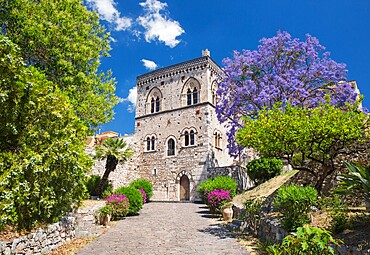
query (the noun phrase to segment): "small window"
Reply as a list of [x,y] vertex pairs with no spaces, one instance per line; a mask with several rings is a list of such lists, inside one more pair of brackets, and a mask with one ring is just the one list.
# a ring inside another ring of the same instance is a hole
[[172,138],[168,140],[168,144],[167,145],[168,149],[167,150],[167,154],[168,156],[172,156],[175,155],[175,142]]
[[151,113],[154,113],[155,108],[155,104],[154,99],[153,97],[151,100]]
[[154,151],[155,149],[155,139],[154,135],[151,139],[151,150]]
[[159,112],[160,110],[160,99],[158,96],[156,99],[156,112]]
[[190,133],[190,145],[194,145],[195,143],[195,134],[193,130],[191,130]]
[[185,146],[189,146],[189,133],[187,130],[185,133]]
[[150,151],[151,146],[151,142],[149,136],[146,140],[147,146],[147,151]]
[[187,105],[191,105],[192,103],[192,93],[190,89],[188,89],[187,94]]
[[198,102],[198,92],[196,86],[193,91],[193,104],[197,104]]
[[221,149],[221,134],[218,132],[216,132],[215,135],[215,147],[219,149]]

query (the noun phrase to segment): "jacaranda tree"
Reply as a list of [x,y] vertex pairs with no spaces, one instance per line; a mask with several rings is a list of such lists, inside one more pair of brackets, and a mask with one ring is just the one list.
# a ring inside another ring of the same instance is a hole
[[244,127],[238,131],[236,137],[239,144],[246,147],[250,147],[256,150],[261,156],[268,157],[274,157],[286,160],[293,168],[310,173],[314,178],[314,185],[317,190],[321,191],[325,179],[332,174],[338,169],[338,159],[343,156],[348,156],[358,153],[361,144],[365,145],[368,140],[368,121],[367,117],[356,105],[352,106],[348,105],[342,108],[328,104],[321,104],[314,108],[305,108],[297,106],[292,106],[288,102],[283,109],[282,103],[278,103],[269,110],[265,108],[260,111],[257,117],[246,117]]
[[290,34],[286,32],[278,32],[276,36],[269,38],[263,38],[256,51],[244,50],[240,53],[235,50],[233,58],[227,58],[223,60],[223,72],[218,91],[219,98],[216,109],[219,120],[228,126],[228,147],[230,155],[235,157],[239,155],[242,149],[235,141],[235,134],[243,125],[241,118],[247,116],[254,118],[262,108],[271,109],[275,103],[280,102],[285,105],[289,102],[292,106],[311,107],[318,106],[320,102],[325,102],[324,96],[330,94],[332,105],[343,105],[347,102],[353,103],[356,99],[356,94],[349,84],[345,82],[347,71],[344,64],[338,63],[331,59],[329,54],[316,38],[306,34],[306,40],[292,39]]

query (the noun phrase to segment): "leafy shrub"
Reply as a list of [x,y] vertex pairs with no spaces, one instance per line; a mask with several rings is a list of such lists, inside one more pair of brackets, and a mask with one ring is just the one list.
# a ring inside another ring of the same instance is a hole
[[149,201],[153,194],[153,186],[149,181],[145,179],[140,178],[131,182],[130,185],[131,186],[139,190],[142,189],[145,191],[146,195],[147,201]]
[[98,212],[99,212],[100,217],[101,216],[105,216],[112,213],[113,209],[113,207],[109,205],[104,205],[106,206],[101,207]]
[[112,208],[112,219],[116,220],[124,217],[128,214],[129,210],[129,200],[123,193],[122,195],[118,194],[114,194],[108,197],[107,196],[106,202],[107,206],[113,207]]
[[275,198],[274,199],[273,206],[282,214],[282,218],[281,223],[284,228],[289,231],[293,231],[299,227],[303,226],[304,224],[309,223],[309,219],[307,214],[310,209],[310,207],[314,205],[317,199],[317,191],[312,187],[304,187],[293,185],[288,186],[284,186],[279,189]]
[[207,199],[208,203],[207,203],[210,208],[210,211],[213,213],[221,213],[221,208],[223,204],[231,201],[231,197],[230,196],[229,191],[221,189],[222,190],[214,190],[208,194]]
[[266,250],[266,254],[273,254],[296,255],[320,255],[335,254],[335,250],[332,246],[336,245],[339,246],[341,241],[338,241],[333,238],[329,231],[319,228],[313,227],[306,225],[302,227],[298,227],[296,235],[289,235],[284,238],[282,244],[278,244],[270,245]]
[[349,218],[347,214],[347,206],[344,202],[340,200],[340,198],[338,194],[334,194],[333,196],[321,198],[318,202],[321,209],[328,211],[331,218],[332,218],[331,223],[331,230],[336,233],[339,233],[343,231],[347,226],[347,225]]
[[258,185],[280,174],[282,170],[283,166],[283,164],[281,160],[274,158],[261,158],[253,160],[247,164],[247,172],[249,177]]
[[129,210],[128,215],[135,215],[139,212],[143,205],[143,198],[139,190],[131,186],[125,187],[123,186],[117,189],[116,189],[114,193],[123,194],[128,198],[129,202]]
[[202,199],[206,204],[207,202],[207,198],[208,194],[215,190],[224,190],[228,191],[231,198],[233,198],[236,194],[237,184],[235,180],[228,176],[217,176],[216,178],[212,178],[205,181],[201,183],[198,187],[198,192],[199,192]]
[[[101,177],[98,175],[92,175],[87,177],[86,176],[85,185],[86,187],[90,196],[100,196],[99,191],[99,186],[101,181]],[[107,197],[111,194],[112,194],[113,189],[113,185],[111,183],[107,183],[103,188],[103,192],[101,196],[103,198]]]
[[140,194],[141,193],[143,199],[143,203],[144,205],[147,201],[147,196],[144,190],[143,189],[139,189]]
[[244,205],[246,209],[246,220],[248,223],[250,229],[252,230],[254,235],[257,236],[257,232],[260,222],[260,217],[261,207],[263,202],[265,198],[263,197],[259,197],[261,198],[251,198],[247,199]]

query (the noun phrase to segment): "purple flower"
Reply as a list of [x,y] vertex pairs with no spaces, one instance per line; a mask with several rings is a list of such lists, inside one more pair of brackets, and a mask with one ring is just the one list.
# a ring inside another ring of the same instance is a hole
[[220,76],[218,91],[219,98],[216,108],[217,117],[221,123],[225,123],[228,129],[227,133],[229,154],[236,157],[241,154],[243,147],[237,145],[235,138],[236,133],[243,124],[242,117],[255,118],[260,110],[265,107],[270,110],[276,102],[281,102],[283,106],[289,102],[292,106],[313,107],[326,102],[325,96],[330,95],[331,103],[340,106],[348,102],[353,104],[358,96],[347,82],[341,82],[346,80],[347,71],[344,64],[338,63],[330,58],[330,53],[324,51],[325,47],[319,44],[318,39],[307,33],[305,42],[298,39],[292,39],[290,34],[286,32],[279,32],[274,37],[261,39],[257,51],[244,50],[241,52],[235,51],[232,59],[228,58],[223,60],[223,70]]
[[139,189],[140,192],[143,198],[143,204],[146,203],[147,196],[144,190],[143,189]]
[[207,195],[207,205],[209,206],[212,213],[219,213],[223,204],[231,201],[231,197],[230,196],[229,191],[221,189],[219,190],[214,190]]

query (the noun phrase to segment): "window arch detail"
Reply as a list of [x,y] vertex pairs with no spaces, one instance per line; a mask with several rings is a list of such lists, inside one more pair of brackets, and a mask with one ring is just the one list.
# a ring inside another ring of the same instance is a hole
[[222,149],[222,135],[220,131],[216,130],[215,129],[214,136],[214,147],[218,149]]
[[190,78],[186,81],[182,90],[182,105],[185,106],[194,105],[199,103],[200,101],[201,84],[200,83],[198,80],[192,77],[193,78]]
[[217,92],[218,89],[218,85],[216,81],[215,80],[212,84],[211,89],[212,103],[215,107],[216,106],[218,97]]
[[176,154],[176,141],[174,137],[169,137],[166,142],[167,150],[167,156],[175,156]]
[[196,138],[196,133],[197,133],[195,128],[187,128],[182,131],[183,142],[183,146],[186,147],[195,146]]
[[163,96],[160,90],[156,87],[155,86],[149,93],[147,97],[146,104],[146,113],[149,114],[156,113],[161,111],[163,107]]
[[145,139],[145,151],[148,152],[156,151],[156,141],[157,139],[155,135],[147,135]]

